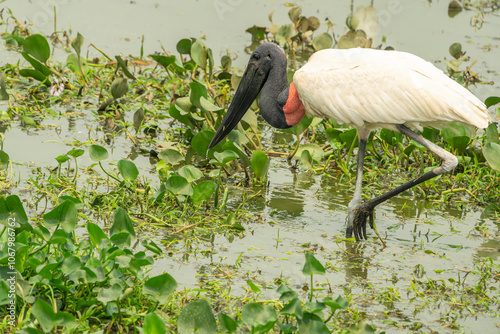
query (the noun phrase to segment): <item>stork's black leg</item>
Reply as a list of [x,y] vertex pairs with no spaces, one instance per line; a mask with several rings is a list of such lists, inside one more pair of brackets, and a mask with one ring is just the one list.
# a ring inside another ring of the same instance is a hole
[[452,154],[421,136],[403,125],[397,125],[398,131],[422,145],[435,154],[444,161],[441,165],[417,178],[395,188],[387,192],[360,205],[355,211],[355,216],[352,220],[354,232],[357,240],[364,238],[366,239],[366,222],[368,218],[370,221],[370,225],[373,229],[373,209],[379,204],[395,196],[404,191],[439,175],[449,172],[455,168],[458,163],[458,159]]

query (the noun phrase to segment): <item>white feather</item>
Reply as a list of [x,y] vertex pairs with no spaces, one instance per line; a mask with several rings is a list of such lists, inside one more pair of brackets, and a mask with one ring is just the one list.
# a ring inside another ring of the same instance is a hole
[[473,125],[479,128],[486,128],[491,120],[485,105],[469,91],[450,78],[430,63],[414,55],[403,52],[356,48],[344,50],[334,49],[323,50],[313,54],[307,63],[294,74],[293,81],[308,115],[323,118],[331,118],[359,129],[374,129],[382,127],[392,129],[397,123],[420,129],[425,126],[440,127],[443,123],[454,122]]

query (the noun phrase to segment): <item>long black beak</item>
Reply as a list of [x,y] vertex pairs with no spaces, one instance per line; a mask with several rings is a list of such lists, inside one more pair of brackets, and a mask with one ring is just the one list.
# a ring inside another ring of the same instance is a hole
[[258,95],[264,84],[267,78],[267,73],[263,69],[259,68],[259,62],[252,60],[250,60],[238,87],[232,102],[229,107],[227,112],[210,144],[209,149],[213,148],[216,145],[235,127],[244,115]]

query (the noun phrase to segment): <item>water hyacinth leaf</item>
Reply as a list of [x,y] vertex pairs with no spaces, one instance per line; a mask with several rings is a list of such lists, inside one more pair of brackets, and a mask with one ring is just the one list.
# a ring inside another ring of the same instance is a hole
[[187,165],[178,170],[178,174],[183,177],[189,182],[197,181],[198,180],[204,176],[203,172],[199,169],[191,165]]
[[214,155],[217,161],[225,165],[225,164],[238,158],[238,154],[235,152],[231,150],[225,150],[227,151],[219,152],[215,152]]
[[167,304],[170,294],[176,289],[178,285],[176,281],[172,276],[167,273],[166,273],[150,278],[145,282],[142,289],[144,294],[150,295],[155,300],[162,304]]
[[72,149],[66,153],[68,154],[67,155],[74,157],[72,158],[77,158],[83,155],[85,151],[82,149]]
[[184,114],[189,114],[193,106],[189,97],[180,97],[176,99],[175,104],[175,105],[180,111],[186,113]]
[[133,161],[122,159],[118,161],[117,166],[119,171],[124,179],[125,180],[131,182],[138,178],[139,172],[136,166]]
[[207,68],[208,58],[208,49],[207,47],[201,40],[197,39],[192,45],[191,47],[190,54],[194,62],[203,69]]
[[206,98],[202,96],[199,101],[201,109],[202,109],[205,111],[214,112],[219,111],[224,109],[220,107],[215,105],[211,102],[206,99]]
[[217,189],[217,185],[214,181],[206,180],[196,185],[193,190],[193,194],[191,197],[191,199],[194,205],[198,205],[209,199],[214,194]]
[[70,314],[66,312],[59,312],[55,313],[52,307],[42,299],[38,298],[31,308],[31,313],[38,321],[44,332],[51,332],[57,326],[65,327],[67,329],[73,328],[76,324],[76,319]]
[[175,174],[170,177],[169,178],[165,183],[166,188],[176,195],[182,195],[189,196],[193,195],[193,189],[192,187],[184,177]]
[[225,55],[221,57],[221,68],[226,71],[229,71],[231,67],[232,63],[232,62],[231,58],[227,55]]
[[9,100],[9,95],[6,89],[5,74],[4,72],[0,73],[0,99],[3,100]]
[[71,45],[75,51],[78,56],[82,55],[81,54],[81,48],[84,42],[84,37],[78,32],[76,37],[75,38],[71,43]]
[[49,59],[50,55],[50,47],[48,42],[45,37],[39,34],[35,34],[24,39],[23,45],[23,50],[41,62],[44,63]]
[[495,170],[499,172],[500,172],[500,144],[496,143],[487,143],[483,148],[483,153],[485,158],[490,166]]
[[354,144],[356,146],[357,146],[357,142],[356,144],[355,140],[357,136],[357,130],[355,129],[350,129],[348,130],[343,132],[339,134],[339,137],[341,141],[345,146],[346,147],[350,147]]
[[158,255],[160,255],[163,253],[160,247],[153,241],[151,241],[143,240],[141,243],[142,246],[148,250]]
[[15,218],[15,228],[22,226],[29,227],[31,231],[31,226],[28,222],[26,213],[20,199],[17,195],[11,195],[6,197],[0,197],[0,223],[6,226],[11,226],[6,224],[12,220],[7,219],[13,214]]
[[308,168],[312,168],[313,159],[309,151],[307,150],[303,150],[301,154],[295,154],[300,156],[300,160],[302,164]]
[[422,136],[432,142],[435,142],[439,136],[440,132],[438,129],[431,128],[427,127],[425,127],[422,132]]
[[282,45],[288,42],[292,36],[293,32],[293,27],[291,24],[288,24],[280,26],[276,34],[276,41],[281,45]]
[[462,49],[462,45],[459,43],[454,43],[450,45],[449,50],[450,55],[452,55],[455,59],[459,59],[463,54]]
[[176,50],[181,54],[190,54],[191,52],[192,43],[191,39],[181,39],[176,45]]
[[45,85],[50,86],[50,82],[48,82],[47,77],[47,76],[40,72],[36,70],[30,69],[21,69],[19,72],[20,75],[24,77],[28,77],[44,83]]
[[330,48],[331,47],[333,43],[333,39],[331,35],[327,32],[317,35],[313,38],[313,42],[312,44],[314,49],[317,51]]
[[267,28],[263,26],[257,26],[255,25],[251,27],[246,29],[245,32],[250,33],[252,36],[252,42],[257,42],[265,39],[266,37],[266,32]]
[[6,170],[8,167],[10,160],[10,158],[8,154],[2,150],[0,150],[0,170]]
[[193,81],[189,83],[190,89],[190,100],[192,104],[198,108],[202,108],[201,105],[200,101],[201,97],[208,98],[207,88],[201,83],[197,81]]
[[172,165],[176,165],[185,160],[185,158],[181,153],[176,150],[172,149],[165,149],[157,155],[167,163]]
[[496,123],[492,122],[488,127],[485,132],[486,136],[486,141],[492,143],[500,143],[499,134]]
[[300,333],[311,334],[330,334],[330,331],[319,316],[315,314],[307,312],[303,314],[303,319],[298,319],[299,331]]
[[85,75],[89,73],[90,69],[88,65],[86,60],[82,58],[79,59],[77,55],[73,54],[69,54],[66,60],[66,66],[75,73],[79,75]]
[[162,334],[166,333],[166,330],[165,321],[155,313],[150,313],[145,316],[144,321],[144,325],[143,327],[144,333],[153,334]]
[[244,127],[247,130],[249,126],[254,132],[258,133],[258,123],[257,116],[254,111],[250,110],[248,110],[244,115],[241,120],[241,123]]
[[120,56],[115,56],[115,58],[117,62],[118,67],[120,67],[127,78],[134,80],[137,80],[134,75],[130,72],[129,71],[125,62]]
[[120,207],[115,210],[113,217],[113,223],[110,229],[110,236],[121,233],[125,233],[131,236],[135,241],[136,235],[134,228],[133,223],[128,214],[123,208]]
[[237,154],[244,168],[250,166],[250,160],[244,151],[237,146],[236,145],[234,141],[227,141],[223,146],[224,151],[225,150],[231,150]]
[[309,117],[306,115],[305,115],[298,124],[290,128],[282,130],[283,132],[290,133],[295,135],[299,135],[301,133],[306,129],[307,129],[312,122],[313,121],[313,117]]
[[113,82],[111,86],[110,92],[114,99],[118,99],[122,97],[127,93],[128,89],[128,84],[127,79],[123,78],[116,78]]
[[91,241],[95,248],[100,248],[101,244],[102,239],[103,240],[107,241],[106,245],[107,244],[109,243],[109,240],[107,236],[102,230],[99,226],[93,223],[89,222],[86,227]]
[[192,140],[191,143],[192,148],[194,149],[196,153],[200,154],[201,156],[206,157],[207,155],[208,148],[211,141],[215,134],[214,132],[210,131],[201,131],[195,135]]
[[136,110],[133,116],[133,121],[134,129],[136,130],[136,134],[138,132],[140,128],[143,124],[145,117],[145,112],[143,108],[141,107]]
[[150,57],[161,65],[166,69],[167,69],[169,65],[174,64],[176,60],[176,57],[174,56],[153,55],[152,55],[150,55]]
[[97,299],[98,300],[104,304],[115,301],[119,300],[122,296],[122,291],[123,289],[121,285],[117,283],[115,283],[110,287],[102,288],[100,289],[98,294]]
[[299,6],[295,6],[291,8],[288,13],[290,20],[294,23],[296,23],[299,19],[300,15],[302,12],[302,8]]
[[80,259],[76,256],[73,255],[64,259],[61,266],[61,270],[64,274],[69,275],[73,273],[82,267],[82,263]]
[[54,73],[46,66],[42,63],[36,59],[32,57],[26,52],[21,52],[22,56],[32,65],[34,69],[40,72],[46,76],[49,76]]
[[294,298],[286,305],[280,310],[280,314],[291,315],[295,315],[298,319],[302,319],[303,315],[303,312],[302,303],[298,297]]
[[338,296],[336,300],[335,301],[330,297],[325,297],[322,301],[322,303],[328,306],[333,310],[331,311],[335,311],[339,309],[347,309],[349,305],[348,306],[348,301],[341,296]]
[[299,147],[296,154],[300,157],[304,151],[308,151],[311,157],[316,161],[320,161],[322,160],[324,156],[324,152],[322,148],[319,145],[315,144],[304,144]]
[[237,323],[230,317],[221,312],[220,312],[217,317],[220,328],[224,331],[228,333],[235,333],[238,327]]
[[92,160],[97,162],[100,161],[107,159],[109,156],[109,155],[108,151],[104,147],[97,145],[91,145],[89,149],[89,153],[90,157]]
[[243,306],[241,313],[242,321],[247,325],[251,327],[255,327],[259,326],[264,327],[264,326],[273,325],[277,320],[277,315],[274,307],[267,305],[263,305],[256,303],[250,303]]
[[309,276],[315,274],[325,275],[325,269],[323,265],[316,259],[312,253],[307,252],[306,251],[305,256],[306,261],[302,270],[302,272],[305,276]]
[[403,135],[401,133],[390,130],[383,128],[380,132],[380,136],[388,145],[393,146],[397,143],[401,143],[403,139]]
[[490,96],[492,97],[488,97],[485,101],[485,104],[487,108],[496,104],[500,103],[500,97],[494,96]]
[[187,115],[188,113],[185,112],[177,107],[177,104],[172,104],[169,109],[169,114],[171,117],[192,129],[194,128],[194,125],[191,120]]
[[71,159],[71,158],[66,155],[61,155],[55,158],[58,163],[61,164]]
[[216,321],[209,303],[205,300],[197,300],[189,303],[180,312],[178,320],[178,334],[185,334],[197,333],[201,334],[211,334],[216,333],[218,329],[217,326]]
[[60,204],[49,212],[44,215],[43,219],[46,225],[51,226],[55,226],[60,225],[66,233],[71,233],[74,229],[76,224],[77,216],[77,212],[75,204],[71,201],[65,201]]
[[251,168],[253,172],[254,172],[258,179],[262,180],[267,174],[270,164],[269,158],[267,156],[264,152],[260,150],[255,150],[252,154],[250,161],[251,161]]

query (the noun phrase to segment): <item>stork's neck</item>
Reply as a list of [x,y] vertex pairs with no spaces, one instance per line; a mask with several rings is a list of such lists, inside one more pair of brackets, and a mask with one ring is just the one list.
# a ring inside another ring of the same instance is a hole
[[274,127],[282,129],[288,128],[295,125],[301,120],[305,113],[304,107],[295,89],[294,84],[288,85],[286,69],[287,70],[286,57],[283,57],[283,60],[277,60],[269,72],[268,77],[261,93],[259,105],[262,116],[268,123]]

